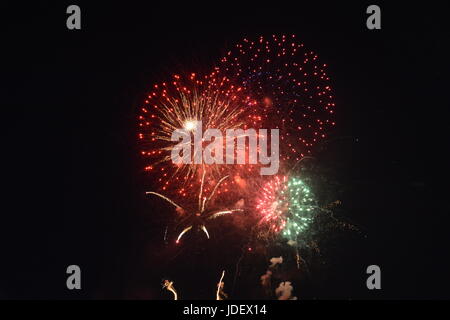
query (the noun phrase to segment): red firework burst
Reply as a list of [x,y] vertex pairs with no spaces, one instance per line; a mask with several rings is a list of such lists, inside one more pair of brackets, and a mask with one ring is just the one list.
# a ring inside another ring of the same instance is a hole
[[[226,176],[230,177],[221,184],[217,194],[245,187],[245,178],[258,172],[258,165],[194,164],[174,164],[171,158],[171,151],[178,142],[171,141],[171,136],[174,130],[183,128],[187,130],[192,130],[192,124],[196,121],[202,121],[204,130],[211,128],[219,129],[224,132],[228,129],[235,129],[260,128],[262,117],[257,110],[258,106],[243,87],[234,85],[230,79],[220,75],[219,70],[209,75],[200,77],[193,73],[187,77],[175,75],[172,81],[154,85],[153,89],[146,98],[139,114],[139,129],[138,137],[141,143],[141,153],[146,162],[145,170],[154,175],[161,188],[165,193],[176,194],[183,196],[197,192],[201,182],[205,192],[210,192],[220,179]],[[204,184],[201,178],[205,172]]]
[[240,83],[258,102],[264,111],[260,112],[264,121],[263,127],[280,128],[280,152],[281,160],[290,165],[294,162],[311,153],[313,147],[317,142],[326,137],[328,130],[336,124],[333,118],[335,104],[326,64],[319,61],[318,55],[314,52],[306,49],[303,44],[296,41],[295,36],[273,35],[267,38],[261,37],[255,40],[245,39],[237,44],[222,58],[216,71],[220,70],[228,77]]

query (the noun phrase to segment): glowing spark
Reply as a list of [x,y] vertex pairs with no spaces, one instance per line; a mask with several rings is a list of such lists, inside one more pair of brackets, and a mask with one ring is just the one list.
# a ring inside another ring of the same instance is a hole
[[209,237],[210,239],[209,234],[204,224],[203,226],[202,224],[201,228],[202,232],[203,230],[209,240]]
[[189,131],[193,131],[196,127],[196,121],[194,120],[187,120],[184,124],[184,128]]
[[200,190],[198,198],[198,206],[202,214],[204,207],[202,205],[202,199],[204,183],[205,175],[205,170],[203,170],[202,175],[200,187]]
[[211,216],[207,219],[214,219],[220,216],[228,214],[232,214],[238,212],[243,212],[243,209],[234,209],[230,210],[224,210],[216,212]]
[[146,194],[152,194],[157,196],[167,201],[173,205],[177,208],[182,209],[182,207],[177,204],[173,201],[165,196],[155,192],[149,191],[150,192],[146,192]]
[[179,234],[179,235],[176,241],[177,245],[178,244],[182,236],[187,232],[192,229],[192,225],[187,227]]

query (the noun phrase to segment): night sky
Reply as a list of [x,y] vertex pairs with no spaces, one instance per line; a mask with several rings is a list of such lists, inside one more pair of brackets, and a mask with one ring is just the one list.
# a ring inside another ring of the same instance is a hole
[[[185,298],[209,298],[208,287],[214,287],[224,266],[230,271],[230,280],[242,244],[225,227],[220,239],[201,244],[195,243],[179,252],[163,243],[164,226],[171,209],[161,201],[143,195],[153,184],[144,173],[136,138],[138,109],[151,85],[179,71],[208,71],[228,47],[245,36],[293,33],[328,64],[335,94],[337,125],[332,135],[337,141],[321,154],[321,164],[329,169],[341,188],[338,193],[346,215],[363,228],[366,238],[347,236],[330,249],[330,265],[313,273],[313,278],[297,289],[298,297],[308,299],[450,299],[448,234],[449,206],[447,181],[448,75],[448,35],[438,6],[382,6],[382,30],[369,31],[365,25],[367,3],[350,5],[272,3],[248,5],[226,3],[195,5],[90,4],[77,2],[82,12],[82,30],[67,31],[65,9],[71,3],[62,1],[57,4],[29,5],[2,5],[2,86],[1,100],[2,173],[0,299],[170,299],[170,295],[160,287],[164,276],[174,278]],[[260,298],[257,287],[268,261],[249,257],[244,260],[243,268],[247,275],[234,294],[235,298]],[[382,291],[368,291],[365,285],[366,266],[378,264],[382,271]],[[77,263],[82,269],[82,291],[66,290],[66,266]],[[225,245],[221,240],[229,234],[232,239]]]

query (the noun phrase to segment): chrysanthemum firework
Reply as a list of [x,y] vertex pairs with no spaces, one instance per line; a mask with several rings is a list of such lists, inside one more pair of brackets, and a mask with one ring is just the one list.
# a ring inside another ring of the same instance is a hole
[[295,177],[280,176],[276,176],[262,188],[261,196],[257,200],[256,208],[260,217],[260,225],[262,229],[270,233],[277,235],[279,234],[288,240],[297,241],[302,236],[306,235],[317,211],[317,205],[313,195],[308,185],[300,179]]
[[264,111],[259,113],[263,116],[264,127],[280,128],[280,152],[281,158],[289,167],[306,155],[311,154],[313,146],[319,141],[327,136],[328,130],[336,124],[333,118],[335,104],[326,64],[320,61],[315,51],[307,50],[302,43],[297,42],[295,35],[288,36],[282,35],[273,35],[269,37],[260,37],[254,40],[246,38],[236,44],[221,60],[215,70],[220,70],[228,77],[240,83],[263,107]]
[[261,121],[261,116],[257,111],[257,104],[245,90],[217,72],[204,76],[198,76],[193,73],[186,77],[175,75],[172,81],[155,85],[145,100],[139,115],[139,131],[138,135],[141,143],[141,153],[147,163],[144,169],[152,174],[164,192],[184,196],[189,195],[189,189],[196,188],[200,185],[202,175],[205,175],[204,191],[210,191],[222,177],[228,175],[232,177],[220,185],[218,194],[231,190],[230,184],[238,183],[255,169],[253,165],[201,164],[192,163],[188,164],[175,164],[171,158],[171,151],[178,142],[171,141],[172,132],[177,129],[196,130],[195,125],[196,121],[202,121],[203,129],[214,128],[224,132],[228,129],[236,129],[259,128]]

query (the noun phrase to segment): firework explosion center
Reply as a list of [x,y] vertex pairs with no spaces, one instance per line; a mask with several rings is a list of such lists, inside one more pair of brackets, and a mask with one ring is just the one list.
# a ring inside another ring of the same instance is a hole
[[233,129],[227,129],[224,136],[220,129],[207,128],[203,133],[202,121],[185,121],[184,128],[174,130],[171,137],[171,141],[178,142],[173,148],[171,152],[171,158],[174,164],[225,164],[229,165],[236,164],[240,165],[245,164],[254,164],[269,165],[260,169],[260,175],[273,175],[277,173],[279,168],[279,129],[270,129],[270,146],[268,146],[268,139],[269,137],[267,129]]

